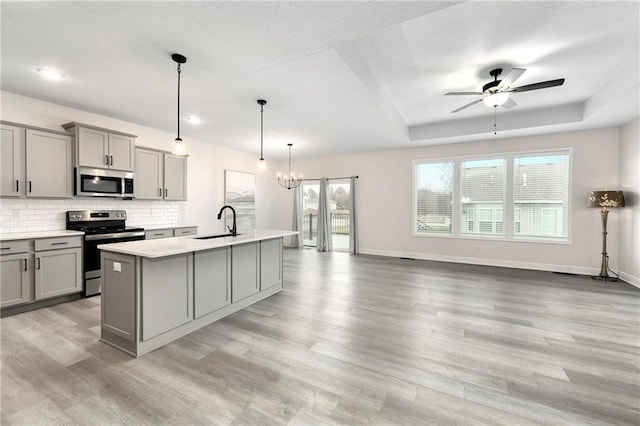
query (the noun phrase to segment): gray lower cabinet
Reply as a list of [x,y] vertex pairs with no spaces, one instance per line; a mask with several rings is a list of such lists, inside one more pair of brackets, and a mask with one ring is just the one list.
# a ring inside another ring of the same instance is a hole
[[145,341],[186,323],[193,319],[193,270],[192,266],[193,254],[189,254],[155,259],[146,258],[142,259],[142,329],[142,340]]
[[103,273],[102,279],[110,284],[102,287],[101,294],[102,309],[101,310],[102,328],[111,333],[132,342],[136,340],[135,327],[136,322],[135,313],[136,300],[135,273],[135,257],[105,252],[102,259]]
[[33,262],[33,255],[28,253],[22,253],[18,254],[6,255],[0,257],[0,286],[0,307],[6,307],[20,304],[27,303],[32,299],[32,280],[31,265]]
[[181,228],[175,228],[173,231],[173,236],[176,237],[183,236],[196,235],[197,233],[197,227],[183,227]]
[[182,236],[197,235],[197,226],[190,226],[186,227],[182,227],[150,230],[145,231],[145,240],[154,239],[176,237]]
[[194,316],[198,318],[231,304],[231,248],[226,247],[222,248],[194,253],[194,293],[195,307]]
[[173,229],[159,229],[157,230],[151,230],[145,231],[145,239],[147,240],[173,237]]
[[278,238],[274,239],[260,241],[260,290],[262,291],[278,285],[282,285],[282,263],[282,250],[283,238]]
[[64,249],[36,252],[35,257],[35,299],[37,300],[79,292],[82,290],[82,250],[79,248]]
[[260,270],[259,257],[259,242],[254,242],[250,243],[242,244],[232,246],[232,303],[235,303],[259,292],[259,274]]

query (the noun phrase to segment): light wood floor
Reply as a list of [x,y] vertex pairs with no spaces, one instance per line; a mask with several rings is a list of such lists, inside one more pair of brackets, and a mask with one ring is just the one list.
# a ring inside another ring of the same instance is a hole
[[302,425],[325,424],[503,424],[507,425],[544,424],[640,424],[640,291],[626,283],[601,283],[588,278],[549,273],[310,251],[285,250],[285,291],[136,360],[99,342],[99,298],[85,299],[2,319],[1,424],[291,424]]

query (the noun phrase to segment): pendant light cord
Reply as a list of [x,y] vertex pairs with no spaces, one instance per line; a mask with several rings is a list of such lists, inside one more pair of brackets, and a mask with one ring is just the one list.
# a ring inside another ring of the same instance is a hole
[[178,86],[177,107],[177,140],[181,140],[180,135],[180,81],[181,69],[181,65],[179,62],[177,67],[178,77]]
[[261,109],[261,153],[260,160],[264,160],[263,153],[263,106],[262,104],[260,105]]
[[497,106],[494,106],[494,135],[498,134],[497,133],[496,123],[497,119]]

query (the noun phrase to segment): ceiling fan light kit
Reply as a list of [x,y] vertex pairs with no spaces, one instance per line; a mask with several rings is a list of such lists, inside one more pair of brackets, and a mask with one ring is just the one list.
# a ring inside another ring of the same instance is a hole
[[493,107],[501,106],[506,109],[512,108],[518,105],[508,95],[512,92],[524,92],[558,86],[564,84],[564,78],[560,79],[545,81],[517,87],[512,87],[512,84],[527,70],[523,68],[512,68],[500,81],[498,78],[502,73],[502,68],[497,68],[490,71],[490,76],[495,79],[484,85],[481,92],[448,92],[444,96],[459,95],[470,95],[481,96],[481,98],[462,106],[452,111],[452,113],[456,113],[481,102],[488,106]]
[[499,93],[495,93],[488,96],[483,99],[483,103],[488,106],[493,107],[500,106],[504,104],[509,98],[509,94],[505,92],[497,92]]

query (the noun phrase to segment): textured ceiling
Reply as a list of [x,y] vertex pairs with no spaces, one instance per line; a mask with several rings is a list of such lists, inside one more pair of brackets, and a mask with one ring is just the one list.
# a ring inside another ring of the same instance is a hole
[[[293,143],[296,158],[417,146],[619,125],[638,116],[639,2],[126,2],[1,2],[1,89],[169,131],[175,132],[176,67],[169,54],[178,52],[189,58],[182,71],[182,113],[200,115],[205,122],[198,126],[181,125],[184,141],[191,137],[255,153],[259,152],[259,98],[265,98],[265,157],[282,159],[287,156],[286,143]],[[565,77],[564,86],[511,95],[519,106],[497,113],[498,135],[493,135],[493,109],[479,104],[458,113],[450,112],[475,98],[443,95],[450,91],[479,91],[490,79],[488,72],[497,66],[527,68],[516,86]],[[58,83],[45,82],[35,72],[35,67],[55,66],[68,76]]]

